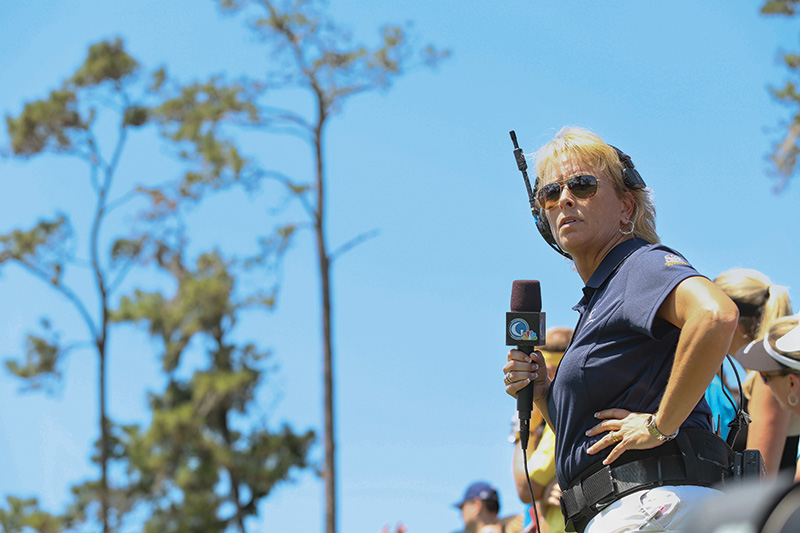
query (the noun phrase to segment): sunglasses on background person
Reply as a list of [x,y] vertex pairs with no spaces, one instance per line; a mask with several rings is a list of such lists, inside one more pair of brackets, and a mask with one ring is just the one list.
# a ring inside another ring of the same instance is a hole
[[545,210],[549,210],[556,206],[560,199],[563,186],[564,184],[576,198],[583,199],[587,199],[592,197],[596,194],[598,182],[596,177],[588,174],[571,177],[563,182],[554,182],[546,185],[539,189],[536,195],[536,200],[540,207]]
[[793,373],[795,373],[790,370],[778,370],[780,371],[766,372],[759,371],[758,373],[765,384],[768,384],[771,379],[779,377],[783,377]]

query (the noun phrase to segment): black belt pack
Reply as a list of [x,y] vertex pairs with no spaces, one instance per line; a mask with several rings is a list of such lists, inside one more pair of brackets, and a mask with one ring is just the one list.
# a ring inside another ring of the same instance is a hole
[[568,531],[582,532],[590,520],[606,506],[630,493],[649,488],[666,485],[687,485],[714,486],[733,476],[737,461],[736,455],[726,442],[712,432],[699,429],[683,428],[675,439],[650,450],[628,450],[611,465],[606,466],[599,462],[585,472],[566,490],[562,491],[561,504]]

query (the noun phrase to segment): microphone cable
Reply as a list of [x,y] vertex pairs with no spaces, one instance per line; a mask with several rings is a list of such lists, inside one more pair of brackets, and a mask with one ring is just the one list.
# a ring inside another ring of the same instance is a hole
[[[524,471],[528,486],[531,499],[531,508],[533,509],[533,513],[535,521],[536,528],[535,532],[540,533],[541,531],[539,517],[538,512],[536,508],[536,501],[534,497],[532,485],[528,469],[528,462],[526,446],[522,447],[522,439],[520,439],[520,443],[522,451],[523,457]],[[543,499],[545,496],[543,493]]]
[[[738,370],[731,356],[726,353],[726,357],[734,372],[736,378],[738,389],[739,403],[738,407],[731,396],[720,375],[720,380],[722,385],[723,393],[731,404],[736,414],[728,425],[729,431],[726,441],[728,445],[732,447],[735,440],[742,427],[748,426],[752,419],[749,414],[743,409],[744,399],[743,387]],[[724,363],[721,369],[721,374],[724,374]]]

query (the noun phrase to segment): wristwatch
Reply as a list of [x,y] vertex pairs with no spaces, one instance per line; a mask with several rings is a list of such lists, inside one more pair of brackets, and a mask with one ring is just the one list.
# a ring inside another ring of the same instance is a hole
[[679,428],[675,433],[671,435],[666,435],[661,432],[657,427],[655,423],[655,417],[651,414],[646,422],[646,426],[650,434],[651,435],[660,441],[668,441],[674,439],[679,434]]

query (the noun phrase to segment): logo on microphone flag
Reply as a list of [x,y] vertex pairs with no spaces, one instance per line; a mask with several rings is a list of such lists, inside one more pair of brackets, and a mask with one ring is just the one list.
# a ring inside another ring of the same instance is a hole
[[513,339],[518,341],[521,340],[537,340],[537,335],[536,331],[531,330],[527,321],[521,318],[514,318],[509,324],[508,328],[509,336]]

